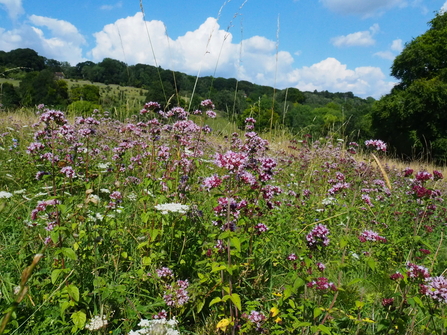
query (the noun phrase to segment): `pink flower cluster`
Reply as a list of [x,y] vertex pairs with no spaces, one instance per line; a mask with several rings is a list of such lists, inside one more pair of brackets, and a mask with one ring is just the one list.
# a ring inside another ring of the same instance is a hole
[[329,282],[328,278],[324,277],[320,277],[308,283],[307,286],[311,288],[314,288],[321,291],[325,291],[329,290],[336,291],[337,289],[334,283],[330,282]]
[[426,283],[421,286],[421,292],[430,297],[434,300],[441,303],[447,303],[447,282],[446,278],[442,276],[436,277],[430,277],[426,279]]
[[217,153],[214,157],[214,163],[219,167],[227,169],[230,173],[234,173],[241,172],[244,168],[248,161],[248,157],[247,154],[230,151],[228,151],[224,154]]
[[313,228],[311,232],[307,234],[306,239],[307,243],[310,248],[313,248],[319,245],[325,246],[329,246],[328,245],[330,241],[328,237],[327,237],[330,233],[328,229],[325,225],[321,224],[319,224]]
[[423,266],[414,264],[410,262],[408,262],[406,266],[407,268],[407,274],[410,279],[425,279],[430,277],[429,270]]
[[362,232],[359,237],[359,240],[363,243],[367,241],[374,242],[386,242],[386,238],[385,238],[381,236],[377,233],[371,230],[366,230]]
[[168,306],[179,307],[183,306],[189,299],[189,295],[187,289],[189,285],[188,280],[179,280],[171,285],[166,285],[166,290],[164,293],[163,298]]
[[386,143],[381,140],[368,140],[364,142],[367,148],[372,147],[372,148],[378,150],[376,151],[381,151],[386,152],[387,147]]
[[39,202],[35,209],[34,208],[31,212],[31,218],[32,220],[36,220],[39,212],[45,211],[47,206],[54,206],[60,204],[60,201],[56,199],[52,199],[48,200]]
[[263,322],[266,318],[263,314],[257,311],[253,310],[252,310],[250,314],[247,317],[247,319],[251,322],[255,323],[258,326],[256,327],[260,327],[262,320]]

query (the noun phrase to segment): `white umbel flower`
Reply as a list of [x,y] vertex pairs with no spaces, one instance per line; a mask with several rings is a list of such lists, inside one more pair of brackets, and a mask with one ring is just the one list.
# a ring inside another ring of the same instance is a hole
[[168,203],[164,204],[160,204],[155,206],[155,210],[156,209],[162,212],[162,214],[167,214],[170,212],[175,213],[179,213],[184,214],[188,212],[189,208],[189,206],[176,203]]
[[0,199],[3,198],[11,198],[13,195],[14,194],[4,191],[0,191]]
[[90,321],[85,327],[87,329],[91,331],[98,330],[106,326],[108,323],[106,316],[102,315],[104,316],[96,315],[98,316],[93,317]]

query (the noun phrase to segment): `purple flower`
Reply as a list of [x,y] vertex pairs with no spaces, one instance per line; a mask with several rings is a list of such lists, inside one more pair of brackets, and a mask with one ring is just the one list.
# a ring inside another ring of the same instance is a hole
[[231,173],[238,172],[243,170],[248,161],[248,156],[244,153],[239,153],[231,151],[227,151],[224,155],[217,153],[214,157],[214,163],[218,166],[227,169]]
[[287,260],[291,260],[292,261],[297,260],[297,258],[296,254],[292,253],[289,255],[288,254]]
[[117,191],[115,191],[110,194],[110,198],[116,200],[120,200],[122,199],[122,195],[121,192]]
[[209,191],[210,189],[215,188],[220,186],[222,182],[222,179],[216,174],[213,175],[213,176],[205,178],[202,185],[205,188]]
[[167,267],[163,267],[161,268],[156,270],[157,276],[160,278],[173,277],[173,271]]
[[326,246],[328,245],[330,241],[328,237],[326,236],[330,234],[330,233],[328,229],[325,225],[321,224],[318,224],[317,226],[313,228],[311,232],[306,236],[306,240],[308,245],[310,248],[314,248],[318,245]]
[[432,175],[426,171],[419,171],[416,175],[416,180],[423,182],[424,182],[431,179],[432,177]]
[[64,167],[59,171],[64,174],[65,174],[67,178],[74,178],[76,176],[75,172],[71,166],[66,166]]
[[434,300],[441,303],[447,303],[447,282],[446,278],[442,276],[437,276],[439,277],[430,277],[426,279],[426,283],[427,284],[423,285],[425,295],[429,296],[430,297]]
[[261,224],[258,224],[254,227],[258,234],[262,234],[260,233],[265,232],[269,229],[265,224],[260,223]]
[[321,291],[326,291],[330,289],[331,290],[336,291],[337,289],[334,283],[330,282],[329,282],[328,278],[324,277],[320,277],[308,283],[307,286],[311,288],[314,288]]
[[364,230],[366,231],[362,232],[358,239],[362,242],[370,241],[373,242],[386,242],[386,238],[385,238],[381,236],[377,233],[373,231],[369,230]]
[[211,100],[209,99],[205,99],[207,100],[203,100],[201,103],[201,106],[213,109],[215,108],[215,106]]
[[266,319],[266,318],[262,313],[253,310],[247,317],[250,322],[256,323],[257,327],[260,327],[260,323]]
[[217,116],[216,112],[212,111],[213,110],[208,110],[207,112],[206,110],[206,115],[210,118],[215,118]]
[[428,269],[423,266],[414,264],[409,262],[407,264],[407,274],[410,279],[425,279],[429,277],[430,277]]
[[440,172],[436,170],[433,171],[434,179],[435,181],[443,179],[443,174]]
[[385,143],[381,140],[366,140],[365,143],[366,147],[373,147],[371,148],[378,150],[376,151],[381,151],[386,152],[387,147]]

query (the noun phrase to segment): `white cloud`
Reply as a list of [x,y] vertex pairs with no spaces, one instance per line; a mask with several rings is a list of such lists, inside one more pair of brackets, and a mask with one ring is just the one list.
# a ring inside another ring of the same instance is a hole
[[447,11],[447,0],[443,5],[440,10],[441,13],[443,13]]
[[385,59],[390,60],[394,60],[395,56],[391,51],[380,51],[375,53],[374,52],[374,56],[376,56]]
[[332,44],[337,47],[352,46],[370,46],[375,44],[375,41],[373,37],[380,29],[378,24],[374,24],[374,25],[370,27],[368,31],[362,31],[353,33],[343,36],[338,36],[331,39]]
[[0,5],[5,8],[8,13],[9,17],[14,20],[18,18],[18,16],[19,16],[24,13],[21,0],[0,0]]
[[365,97],[370,96],[377,98],[388,93],[395,84],[385,80],[385,76],[380,68],[367,66],[355,68],[354,70],[348,69],[346,64],[341,64],[336,58],[328,58],[309,67],[304,67],[300,69],[295,69],[291,74],[290,82],[296,82],[295,86],[301,90],[326,90],[334,92],[343,92],[350,91],[357,95]]
[[395,7],[404,7],[408,5],[406,0],[320,0],[326,7],[332,11],[342,14],[350,14],[366,16],[371,16],[379,14],[385,10]]
[[[107,57],[123,61],[130,65],[140,63],[155,65],[147,30],[149,33],[157,64],[164,68],[184,72],[191,75],[212,75],[249,81],[262,85],[276,86],[278,88],[295,87],[305,90],[351,91],[357,95],[378,97],[389,92],[394,84],[385,80],[385,76],[379,68],[371,67],[360,67],[352,70],[334,58],[329,58],[308,67],[297,68],[293,66],[294,59],[290,52],[276,50],[276,42],[261,36],[254,36],[234,44],[232,34],[219,28],[216,18],[209,18],[195,30],[187,32],[175,40],[167,36],[163,22],[154,20],[145,22],[141,13],[118,20],[113,24],[106,25],[100,32],[95,33],[96,45],[89,53],[93,61],[98,62]],[[379,30],[378,25],[373,25],[367,33],[371,36]]]
[[397,39],[393,41],[391,46],[391,50],[395,51],[400,52],[403,50],[403,41],[401,39]]
[[121,8],[123,4],[122,5],[122,1],[120,1],[116,3],[111,5],[103,5],[99,8],[102,10],[112,10],[117,8]]
[[80,45],[86,43],[85,38],[81,35],[76,27],[72,24],[66,21],[35,15],[30,15],[29,19],[31,23],[37,26],[42,27],[42,26],[48,28],[53,36],[58,39],[68,41],[68,43],[73,44]]
[[[0,50],[9,51],[18,48],[31,48],[40,54],[46,57],[62,61],[67,61],[73,64],[86,60],[82,57],[82,52],[81,45],[85,44],[85,38],[78,32],[77,28],[67,21],[60,20],[39,16],[33,15],[29,17],[30,24],[22,24],[18,28],[8,31],[0,27]],[[37,27],[46,27],[49,32],[49,36],[41,29]]]

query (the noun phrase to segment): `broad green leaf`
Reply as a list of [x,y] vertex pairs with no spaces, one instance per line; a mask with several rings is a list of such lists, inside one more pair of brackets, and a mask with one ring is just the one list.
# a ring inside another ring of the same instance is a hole
[[66,288],[66,290],[69,295],[74,301],[78,302],[80,297],[79,290],[76,286],[72,284],[73,285],[68,285]]
[[76,254],[74,250],[70,248],[63,248],[62,250],[62,254],[67,257],[73,260],[77,260],[77,258]]
[[51,280],[52,284],[56,284],[55,283],[60,274],[63,270],[61,269],[56,269],[52,271],[51,276]]
[[209,306],[210,307],[215,304],[222,301],[223,300],[219,297],[214,298],[210,303]]
[[82,329],[84,326],[86,322],[86,315],[85,313],[81,311],[77,311],[72,314],[71,317],[72,320],[77,329]]
[[234,293],[230,295],[230,298],[233,303],[238,309],[240,312],[242,309],[241,300],[239,295],[235,293]]
[[314,318],[316,318],[321,315],[323,311],[322,310],[320,307],[316,307],[313,312],[314,316]]

